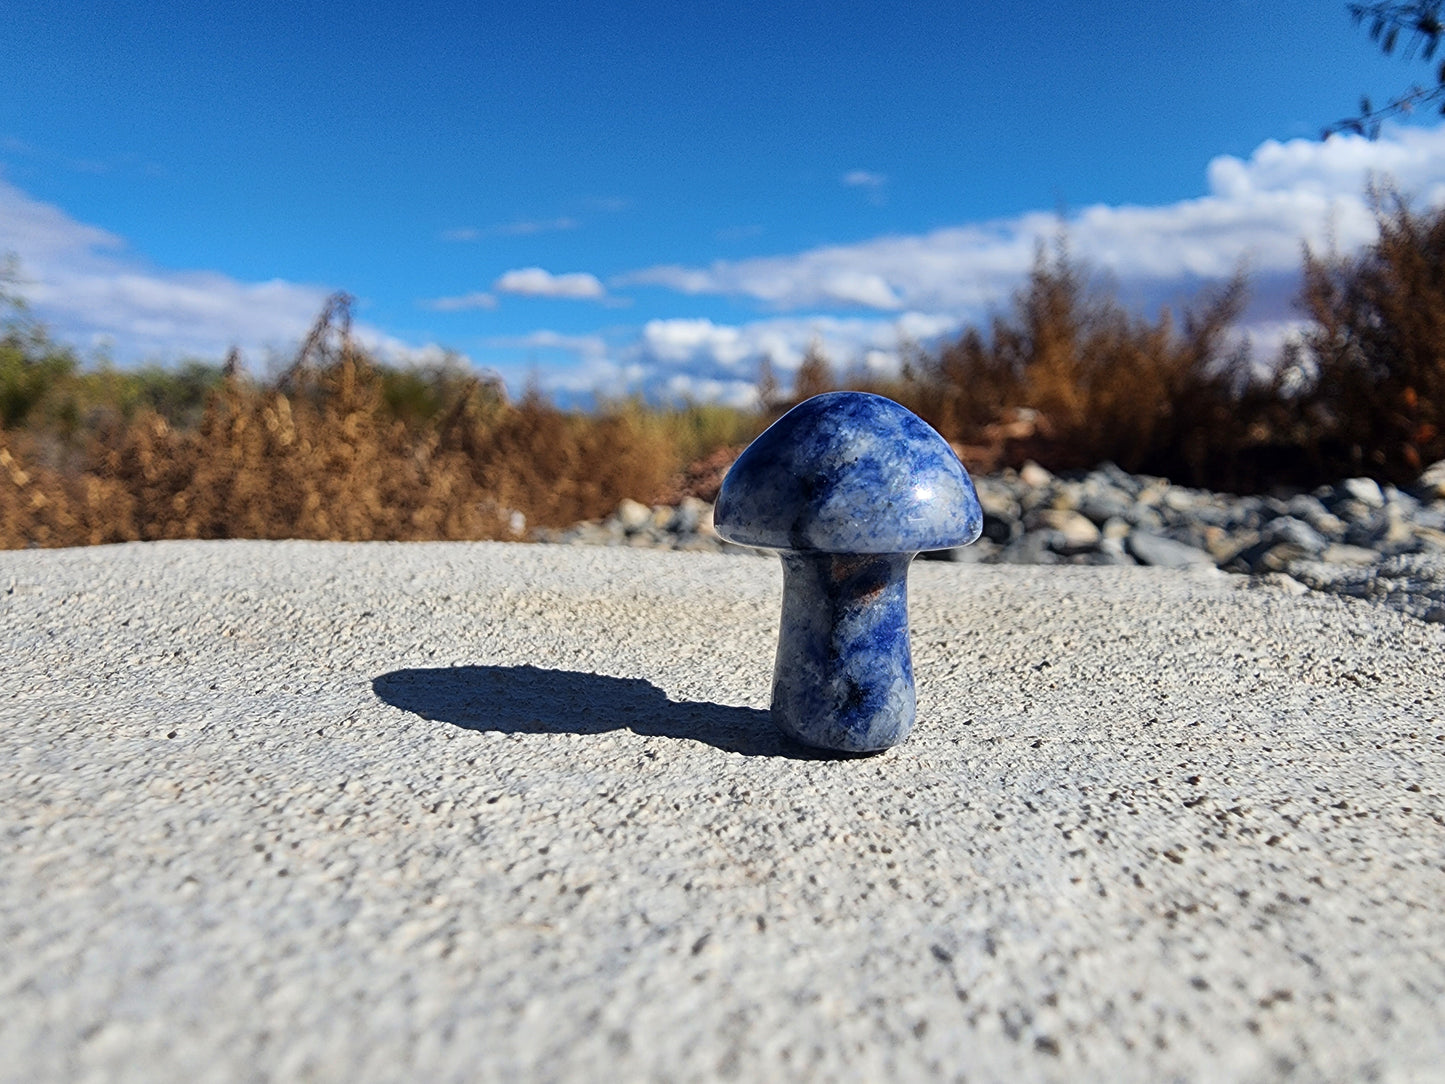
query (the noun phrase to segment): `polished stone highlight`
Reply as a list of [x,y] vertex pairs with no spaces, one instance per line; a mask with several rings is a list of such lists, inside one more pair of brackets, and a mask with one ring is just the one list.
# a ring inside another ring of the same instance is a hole
[[921,419],[887,398],[860,392],[834,392],[808,399],[782,417],[746,449],[725,478],[715,510],[715,528],[723,538],[742,544],[783,550],[784,596],[771,709],[774,724],[795,740],[832,751],[860,753],[882,751],[904,740],[914,725],[916,700],[908,635],[906,582],[908,566],[919,551],[964,546],[979,537],[983,515],[970,477],[948,444]]

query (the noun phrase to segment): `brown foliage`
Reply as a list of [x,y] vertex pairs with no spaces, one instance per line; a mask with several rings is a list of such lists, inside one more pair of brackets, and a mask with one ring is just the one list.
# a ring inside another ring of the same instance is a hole
[[89,474],[78,474],[43,465],[34,440],[25,434],[11,434],[0,430],[0,547],[86,545],[118,540],[114,526],[128,515],[130,500],[123,486],[114,481]]
[[835,389],[837,385],[832,367],[818,343],[814,342],[808,349],[795,376],[793,390],[790,403],[794,404],[815,396]]
[[1377,197],[1379,241],[1354,258],[1322,257],[1306,250],[1302,305],[1314,322],[1302,349],[1291,353],[1281,379],[1293,379],[1302,420],[1316,434],[1318,468],[1328,472],[1372,475],[1401,483],[1414,477],[1423,466],[1445,457],[1445,211],[1422,217],[1397,198]]
[[208,402],[198,427],[178,430],[152,411],[94,433],[79,454],[79,465],[68,470],[38,466],[34,439],[0,433],[0,545],[10,548],[178,538],[302,538],[355,540],[515,538],[518,526],[557,526],[603,515],[625,497],[650,500],[680,468],[682,460],[666,438],[624,414],[569,415],[535,398],[509,407],[492,388],[473,383],[436,422],[411,426],[386,408],[377,371],[363,361],[348,357],[316,373],[288,373],[288,393],[231,379]]
[[1239,439],[1236,421],[1240,360],[1228,353],[1226,336],[1243,303],[1243,283],[1237,280],[1176,327],[1168,312],[1152,323],[1126,311],[1111,294],[1090,289],[1079,266],[1060,250],[1051,257],[1042,250],[1009,315],[996,317],[987,338],[975,328],[922,364],[907,395],[915,409],[952,440],[964,444],[997,449],[997,459],[1012,465],[1032,457],[1057,468],[1087,468],[1109,459],[1130,470],[1150,470],[1197,482],[1219,474],[1218,453]]

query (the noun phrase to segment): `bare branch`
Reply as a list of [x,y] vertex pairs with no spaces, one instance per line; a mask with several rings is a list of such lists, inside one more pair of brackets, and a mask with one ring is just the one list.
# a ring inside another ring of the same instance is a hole
[[[1407,59],[1433,60],[1445,30],[1442,13],[1445,0],[1410,0],[1401,2],[1349,3],[1346,8],[1356,25],[1368,24],[1370,37],[1386,55],[1392,55],[1403,34],[1407,39],[1401,54]],[[1436,85],[1432,87],[1416,85],[1379,108],[1373,108],[1368,98],[1362,99],[1359,115],[1338,121],[1322,130],[1322,139],[1343,132],[1359,134],[1374,139],[1378,137],[1382,122],[1390,117],[1410,115],[1425,106],[1441,103],[1440,113],[1445,114],[1445,63],[1436,72]]]

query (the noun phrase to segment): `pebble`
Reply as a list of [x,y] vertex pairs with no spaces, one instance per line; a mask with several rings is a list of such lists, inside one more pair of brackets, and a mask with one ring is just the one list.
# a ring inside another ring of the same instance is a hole
[[1436,501],[1445,500],[1445,459],[1429,467],[1423,472],[1411,490],[1412,495],[1423,501]]
[[[974,563],[1112,565],[1145,565],[1173,569],[1210,568],[1274,580],[1282,576],[1306,588],[1383,600],[1427,621],[1445,621],[1445,460],[1430,466],[1404,490],[1366,478],[1352,478],[1305,493],[1239,496],[1173,486],[1164,478],[1131,475],[1110,463],[1086,473],[1055,474],[1032,462],[1020,469],[974,478],[985,517],[981,539],[967,548],[923,555],[928,558]],[[689,496],[675,506],[652,506],[625,499],[610,517],[560,530],[533,530],[535,541],[768,555],[772,552],[724,543],[712,528],[712,504]]]
[[1213,565],[1214,561],[1209,552],[1170,538],[1141,530],[1130,531],[1125,540],[1125,548],[1134,561],[1142,565],[1177,569]]

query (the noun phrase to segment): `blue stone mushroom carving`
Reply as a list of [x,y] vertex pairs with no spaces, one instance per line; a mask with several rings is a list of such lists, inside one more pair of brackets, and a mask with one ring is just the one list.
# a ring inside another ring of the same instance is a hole
[[855,753],[882,751],[904,740],[913,727],[916,702],[908,635],[906,583],[909,564],[918,552],[962,546],[974,541],[981,532],[982,511],[967,471],[944,439],[921,419],[888,398],[847,390],[819,395],[794,407],[748,446],[724,478],[713,516],[720,536],[738,544],[782,550],[784,594],[770,716],[786,735],[813,747]]

